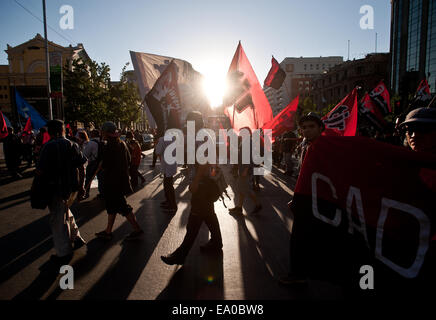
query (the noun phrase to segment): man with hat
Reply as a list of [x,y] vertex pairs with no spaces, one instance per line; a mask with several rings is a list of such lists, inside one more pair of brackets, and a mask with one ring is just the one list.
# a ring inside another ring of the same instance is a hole
[[49,195],[50,201],[48,205],[50,214],[50,225],[53,236],[54,246],[56,253],[51,259],[60,264],[66,264],[72,259],[73,247],[76,249],[82,246],[86,243],[81,236],[73,215],[69,208],[70,205],[79,191],[83,191],[83,182],[79,178],[79,172],[84,172],[84,165],[87,160],[76,143],[65,138],[65,128],[62,120],[50,120],[47,124],[48,132],[51,138],[42,148],[36,169],[36,174],[46,181],[48,186],[46,191]]
[[419,151],[432,153],[436,154],[436,108],[423,107],[415,109],[408,113],[404,121],[399,125],[399,129],[405,131],[406,139],[408,144],[413,151]]

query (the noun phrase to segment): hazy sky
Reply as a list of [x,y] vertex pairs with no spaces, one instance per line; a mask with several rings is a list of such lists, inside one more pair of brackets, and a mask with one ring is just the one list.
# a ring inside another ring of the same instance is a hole
[[[137,0],[60,0],[46,0],[48,25],[61,35],[48,28],[48,39],[65,46],[82,42],[91,59],[109,64],[113,80],[118,80],[123,65],[130,60],[129,50],[165,55],[187,60],[199,71],[208,76],[224,77],[240,39],[261,84],[269,70],[272,53],[280,63],[286,57],[338,55],[347,59],[347,41],[351,40],[350,58],[361,58],[364,54],[375,51],[375,34],[378,33],[377,52],[389,52],[390,16],[390,0],[262,0],[201,0],[161,0],[157,1]],[[0,64],[7,64],[6,44],[14,46],[33,38],[38,33],[44,35],[43,24],[16,3],[21,4],[42,20],[42,0],[0,0]],[[74,30],[62,30],[58,24],[62,16],[59,12],[61,5],[70,5],[74,10]],[[359,12],[362,5],[371,5],[374,9],[374,29],[362,30],[359,22],[363,15]]]

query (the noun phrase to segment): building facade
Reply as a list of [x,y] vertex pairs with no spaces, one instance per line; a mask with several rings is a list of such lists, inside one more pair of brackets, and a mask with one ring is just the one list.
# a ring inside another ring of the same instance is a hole
[[420,80],[426,78],[430,86],[431,93],[436,94],[436,1],[432,0],[391,0],[391,30],[390,49],[391,53],[390,68],[390,78],[392,91],[406,98],[409,93],[415,92]]
[[336,104],[342,100],[356,86],[363,88],[358,91],[358,99],[366,92],[372,90],[382,79],[389,88],[388,75],[389,53],[378,53],[376,54],[368,54],[364,59],[352,60],[348,61],[336,66],[314,79],[314,88],[311,92],[313,102],[319,110],[332,104]]
[[286,77],[281,87],[277,90],[268,87],[263,89],[270,103],[274,116],[282,110],[300,93],[300,99],[310,96],[313,89],[313,79],[333,67],[343,62],[343,57],[337,56],[330,56],[328,57],[299,57],[301,58],[291,57],[285,58],[280,64],[281,68],[285,71]]
[[[8,65],[0,65],[0,106],[2,111],[12,120],[17,120],[17,115],[15,108],[15,89],[25,99],[42,115],[48,119],[49,115],[47,91],[45,45],[44,39],[39,33],[33,38],[26,42],[13,47],[8,44],[6,52],[8,56]],[[63,67],[67,67],[71,69],[73,60],[80,58],[85,62],[90,60],[82,44],[75,46],[64,47],[52,42],[48,41],[49,51],[49,55],[58,54]],[[53,114],[54,118],[63,118],[62,109],[62,98],[54,99],[52,101]]]

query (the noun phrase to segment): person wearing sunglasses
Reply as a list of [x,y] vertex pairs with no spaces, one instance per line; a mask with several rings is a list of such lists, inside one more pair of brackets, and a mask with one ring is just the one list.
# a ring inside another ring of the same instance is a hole
[[413,151],[426,152],[436,154],[436,108],[431,108],[426,107],[422,108],[418,108],[408,113],[404,122],[400,124],[399,128],[405,132],[406,139],[409,146]]

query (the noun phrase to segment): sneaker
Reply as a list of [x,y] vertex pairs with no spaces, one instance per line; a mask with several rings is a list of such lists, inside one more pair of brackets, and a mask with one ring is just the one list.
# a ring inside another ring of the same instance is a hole
[[278,280],[281,284],[286,285],[302,285],[307,284],[307,278],[305,277],[294,275],[286,275],[288,276],[280,277]]
[[135,240],[141,237],[144,233],[143,229],[138,231],[134,231],[129,234],[125,239],[126,240]]
[[182,265],[184,264],[185,256],[180,256],[182,255],[172,253],[172,254],[165,256],[161,256],[161,260],[165,263],[169,265],[176,265],[174,264]]
[[100,238],[104,240],[111,240],[112,238],[112,233],[107,233],[106,231],[102,231],[95,234],[98,238]]
[[223,246],[221,242],[221,244],[217,244],[216,242],[210,240],[205,244],[200,246],[200,250],[203,252],[208,253],[221,252]]
[[260,210],[261,212],[262,206],[263,205],[259,205],[257,206],[256,206],[250,214],[253,215],[257,215]]
[[79,237],[77,237],[73,243],[73,249],[76,250],[82,247],[87,244],[85,240],[83,238]]

